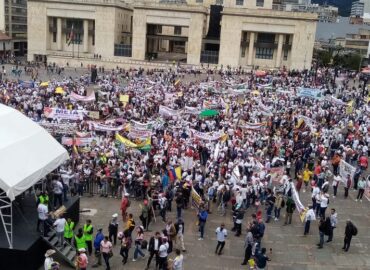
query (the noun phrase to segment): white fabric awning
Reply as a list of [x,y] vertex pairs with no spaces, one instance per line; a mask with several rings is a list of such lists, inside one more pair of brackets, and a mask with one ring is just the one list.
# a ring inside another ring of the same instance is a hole
[[42,178],[59,166],[69,158],[68,152],[43,128],[20,112],[4,105],[0,103],[0,188],[5,191],[8,197],[12,200],[18,195],[25,191]]

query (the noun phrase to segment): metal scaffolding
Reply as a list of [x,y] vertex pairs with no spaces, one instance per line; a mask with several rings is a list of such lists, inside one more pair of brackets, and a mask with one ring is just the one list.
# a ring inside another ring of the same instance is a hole
[[9,246],[10,249],[14,248],[13,247],[13,222],[12,215],[12,202],[8,197],[4,191],[3,190],[0,194],[0,216],[4,229]]

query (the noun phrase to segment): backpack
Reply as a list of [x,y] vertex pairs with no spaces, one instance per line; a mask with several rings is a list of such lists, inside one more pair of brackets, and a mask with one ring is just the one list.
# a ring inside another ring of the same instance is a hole
[[147,249],[148,243],[146,240],[143,240],[141,243],[141,249]]
[[352,235],[355,236],[356,236],[358,232],[357,227],[353,225],[353,230]]

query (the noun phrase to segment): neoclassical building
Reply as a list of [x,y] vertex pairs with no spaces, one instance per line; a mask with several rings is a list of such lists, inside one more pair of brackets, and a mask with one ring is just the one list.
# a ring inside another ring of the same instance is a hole
[[278,11],[274,9],[273,0],[125,0],[28,0],[28,60],[54,62],[60,64],[95,63],[99,60],[106,65],[131,64],[140,65],[148,62],[153,63],[183,62],[191,65],[210,64],[250,67],[271,68],[279,68],[283,66],[292,69],[310,68],[311,64],[317,21],[317,14]]

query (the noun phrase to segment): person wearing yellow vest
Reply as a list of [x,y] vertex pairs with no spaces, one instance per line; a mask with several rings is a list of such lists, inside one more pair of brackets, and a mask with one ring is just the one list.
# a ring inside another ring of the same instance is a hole
[[39,196],[38,197],[38,203],[44,204],[44,205],[48,206],[49,202],[49,198],[47,192],[45,191],[46,192],[41,192]]
[[65,240],[71,244],[74,233],[73,231],[75,226],[75,223],[69,218],[68,218],[64,228],[64,236]]
[[83,227],[83,232],[88,250],[89,255],[90,257],[92,253],[92,249],[93,233],[93,226],[91,224],[91,220],[86,220],[86,222]]
[[78,232],[73,238],[74,239],[73,243],[77,251],[78,250],[82,248],[87,248],[85,237],[83,233],[83,229],[79,227]]

